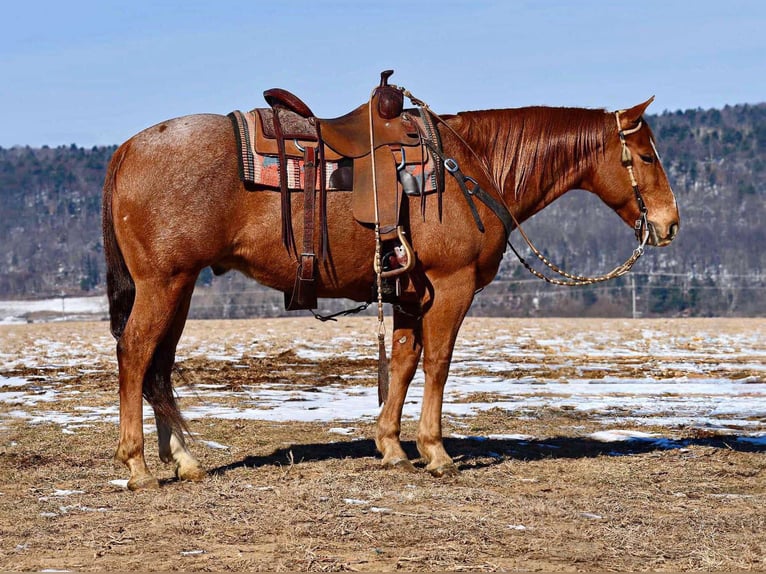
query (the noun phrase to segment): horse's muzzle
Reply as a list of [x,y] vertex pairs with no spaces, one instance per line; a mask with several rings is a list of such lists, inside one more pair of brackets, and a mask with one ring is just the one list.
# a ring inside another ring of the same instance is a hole
[[649,245],[661,247],[669,245],[677,235],[680,227],[678,221],[675,221],[666,226],[660,225],[652,221],[648,221],[649,235],[648,243]]

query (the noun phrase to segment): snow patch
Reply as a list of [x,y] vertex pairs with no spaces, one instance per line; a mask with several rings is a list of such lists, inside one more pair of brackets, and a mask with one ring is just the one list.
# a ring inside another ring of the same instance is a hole
[[632,430],[605,430],[592,433],[587,437],[600,442],[613,442],[637,440],[655,440],[656,434]]
[[231,448],[230,447],[222,444],[215,441],[209,440],[202,440],[201,443],[212,449],[221,450],[228,450]]

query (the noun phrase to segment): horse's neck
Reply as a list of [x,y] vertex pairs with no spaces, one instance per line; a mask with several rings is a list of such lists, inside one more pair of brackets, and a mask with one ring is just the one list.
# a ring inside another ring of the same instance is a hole
[[526,219],[570,190],[578,188],[595,168],[601,154],[597,151],[604,148],[603,133],[604,112],[597,110],[546,108],[523,108],[511,110],[495,110],[473,113],[466,118],[474,125],[465,132],[485,160],[493,185],[502,193],[506,203],[520,220]]
[[[523,188],[519,189],[516,182],[511,186],[506,185],[503,190],[504,196],[509,205],[517,205],[518,217],[522,220],[530,217],[569,191],[581,187],[583,178],[590,167],[572,163],[563,170],[559,170],[559,176],[554,178],[547,178],[537,174],[522,184]],[[518,182],[517,178],[513,179]]]

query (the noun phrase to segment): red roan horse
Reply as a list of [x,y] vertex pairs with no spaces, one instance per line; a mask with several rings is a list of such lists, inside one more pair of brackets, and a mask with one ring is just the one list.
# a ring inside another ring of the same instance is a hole
[[[132,137],[117,150],[110,163],[103,194],[103,224],[112,333],[117,340],[120,405],[120,432],[116,458],[129,467],[131,490],[159,486],[145,462],[142,422],[142,395],[154,409],[161,460],[175,464],[179,479],[200,481],[206,473],[184,444],[184,422],[175,401],[170,379],[177,344],[183,331],[197,275],[208,265],[220,272],[234,268],[268,287],[286,292],[292,290],[297,262],[280,240],[280,194],[247,191],[238,177],[238,151],[230,119],[217,115],[193,115],[160,123]],[[678,232],[679,218],[676,202],[654,147],[652,133],[641,117],[652,99],[616,115],[602,110],[541,107],[465,112],[446,119],[451,129],[440,127],[445,157],[454,158],[464,174],[473,177],[480,186],[508,206],[518,222],[522,222],[571,189],[586,189],[596,194],[632,228],[640,214],[628,171],[623,164],[619,132],[631,133],[625,140],[632,153],[635,178],[648,211],[649,245],[666,246]],[[413,469],[400,443],[401,414],[405,396],[422,354],[425,386],[416,445],[433,476],[455,472],[454,463],[443,447],[441,422],[442,400],[456,337],[476,291],[494,279],[506,246],[506,233],[500,219],[481,202],[476,205],[485,229],[481,232],[455,179],[447,177],[441,220],[435,194],[428,196],[423,214],[419,198],[413,198],[406,227],[417,259],[409,281],[415,304],[394,310],[389,394],[379,417],[375,441],[384,465]],[[327,201],[330,258],[318,268],[318,296],[367,301],[374,283],[374,232],[354,221],[350,193],[330,193]],[[302,193],[293,198],[293,226],[298,244],[302,243]]]

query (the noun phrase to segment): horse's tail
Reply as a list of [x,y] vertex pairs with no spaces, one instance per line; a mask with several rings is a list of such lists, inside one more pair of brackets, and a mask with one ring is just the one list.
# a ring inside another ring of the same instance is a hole
[[135,299],[135,283],[127,267],[115,234],[112,210],[112,200],[116,185],[117,174],[124,158],[129,148],[129,141],[117,149],[110,161],[103,189],[102,208],[102,222],[104,249],[106,261],[106,272],[107,292],[112,335],[119,341],[130,315]]

